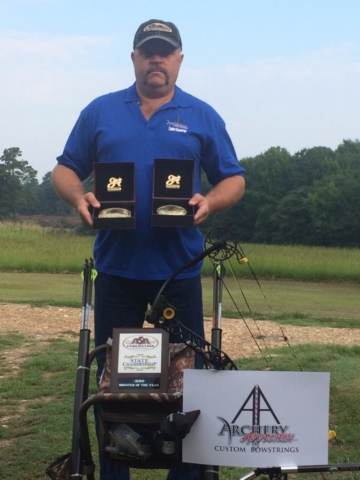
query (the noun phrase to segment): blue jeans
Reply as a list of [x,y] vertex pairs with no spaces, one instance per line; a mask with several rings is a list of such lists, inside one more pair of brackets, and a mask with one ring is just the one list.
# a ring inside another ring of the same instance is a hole
[[[105,274],[99,272],[95,282],[95,346],[103,345],[113,333],[113,328],[142,328],[146,310],[155,299],[164,281],[150,281],[136,280]],[[201,280],[201,275],[187,279],[173,280],[166,288],[163,293],[168,302],[175,307],[179,321],[203,338],[204,334]],[[106,460],[100,454],[100,480],[130,480],[129,469]],[[184,464],[169,471],[167,480],[198,480],[198,466],[189,464]],[[105,359],[105,355],[97,357],[98,367],[98,380],[103,368]],[[202,358],[196,357],[196,368],[202,368]],[[170,341],[176,341],[170,337]]]

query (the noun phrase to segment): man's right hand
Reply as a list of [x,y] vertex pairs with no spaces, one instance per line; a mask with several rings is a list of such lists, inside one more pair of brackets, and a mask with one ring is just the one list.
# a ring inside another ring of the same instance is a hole
[[76,207],[79,214],[83,222],[87,223],[88,225],[93,226],[93,222],[92,211],[93,208],[99,208],[101,205],[92,192],[88,192],[80,198],[78,202]]
[[56,191],[63,200],[74,207],[78,212],[82,220],[86,223],[91,226],[93,225],[92,208],[99,208],[101,205],[92,192],[85,193],[83,185],[81,181],[75,172],[69,168],[62,165],[57,165],[52,172],[52,182]]

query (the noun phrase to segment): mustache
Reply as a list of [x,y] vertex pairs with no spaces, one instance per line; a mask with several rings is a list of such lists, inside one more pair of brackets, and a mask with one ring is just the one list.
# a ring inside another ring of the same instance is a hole
[[146,72],[147,75],[153,72],[159,72],[163,73],[167,78],[168,74],[167,70],[159,65],[158,66],[154,65],[155,66],[150,67]]

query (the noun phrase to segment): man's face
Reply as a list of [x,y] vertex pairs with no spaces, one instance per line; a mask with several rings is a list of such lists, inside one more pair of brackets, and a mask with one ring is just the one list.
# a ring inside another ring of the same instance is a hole
[[142,46],[134,51],[131,56],[134,65],[136,81],[139,87],[148,91],[165,91],[163,92],[171,91],[174,87],[180,68],[183,59],[183,55],[179,49],[175,49],[166,41],[154,39],[147,42]]

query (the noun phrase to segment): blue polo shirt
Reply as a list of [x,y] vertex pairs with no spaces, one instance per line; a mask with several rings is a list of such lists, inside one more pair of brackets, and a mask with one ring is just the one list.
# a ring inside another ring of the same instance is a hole
[[[127,89],[102,96],[94,100],[83,110],[70,135],[62,155],[57,158],[59,164],[74,170],[82,181],[93,171],[93,162],[134,162],[136,182],[136,228],[132,230],[99,230],[95,239],[94,255],[97,270],[104,273],[145,280],[165,280],[176,270],[191,260],[203,250],[203,237],[198,227],[165,228],[151,226],[153,162],[155,158],[193,159],[195,163],[194,192],[201,192],[201,168],[205,171],[210,184],[215,185],[224,178],[234,175],[243,175],[244,170],[240,166],[223,120],[209,105],[175,87],[174,99],[160,107],[147,121],[140,110],[140,103],[135,84]],[[201,267],[200,263],[179,274],[178,278],[189,278],[200,273]]]

